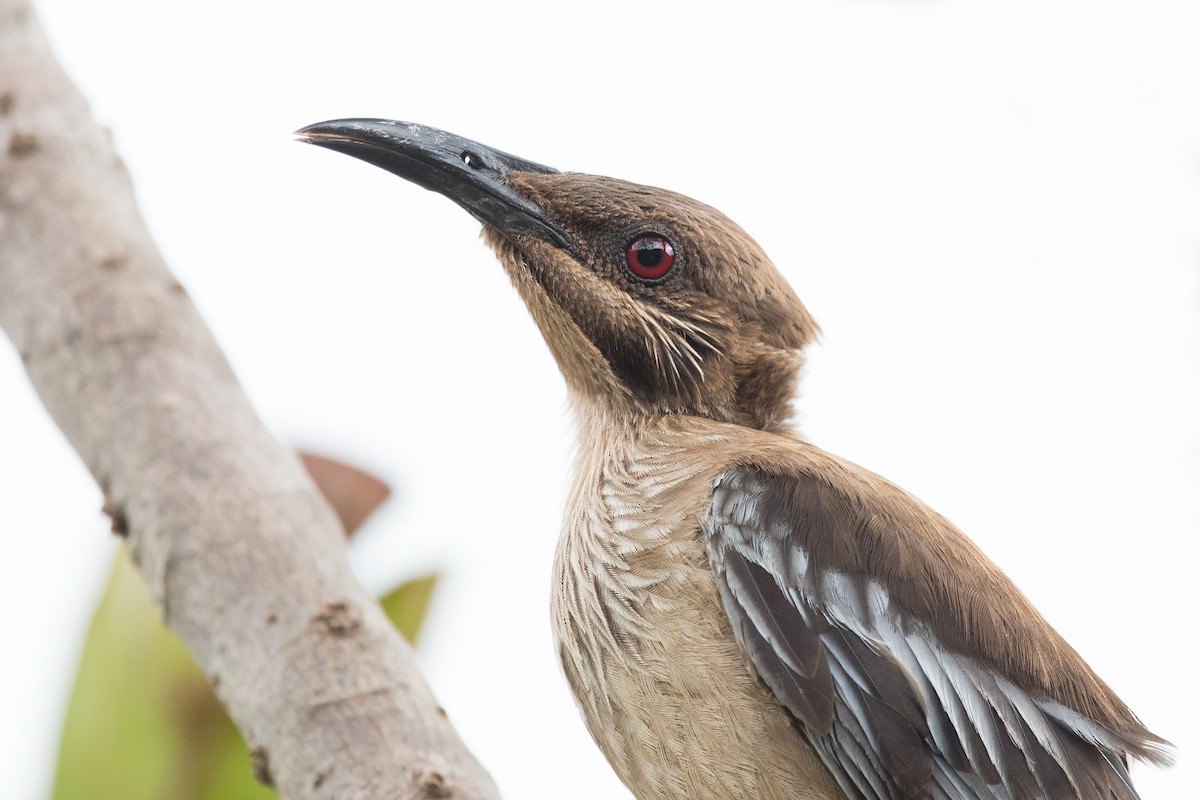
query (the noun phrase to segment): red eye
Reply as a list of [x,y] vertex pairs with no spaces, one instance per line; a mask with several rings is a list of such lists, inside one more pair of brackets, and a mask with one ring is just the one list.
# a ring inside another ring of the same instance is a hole
[[673,246],[663,235],[648,233],[637,237],[626,246],[626,263],[631,273],[637,278],[648,281],[661,280],[671,269],[675,258]]

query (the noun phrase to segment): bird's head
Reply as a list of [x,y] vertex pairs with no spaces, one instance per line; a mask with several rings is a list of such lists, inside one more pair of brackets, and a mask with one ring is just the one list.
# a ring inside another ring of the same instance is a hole
[[609,178],[557,171],[429,127],[394,121],[355,119],[318,123],[297,132],[304,141],[352,155],[451,198],[483,223],[485,240],[495,250],[541,330],[575,396],[621,415],[686,414],[767,429],[786,427],[803,348],[818,332],[814,321],[763,251],[741,228],[715,209],[679,194]]

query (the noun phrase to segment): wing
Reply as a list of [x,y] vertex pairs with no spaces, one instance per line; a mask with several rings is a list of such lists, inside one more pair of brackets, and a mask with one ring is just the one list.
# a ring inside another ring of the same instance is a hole
[[1166,743],[1149,732],[997,569],[951,524],[883,479],[814,450],[811,468],[771,472],[751,465],[727,471],[716,480],[709,510],[702,523],[720,596],[738,639],[763,681],[792,714],[849,797],[875,800],[907,798],[1137,800],[1127,772],[1127,755],[1161,763],[1167,761]]

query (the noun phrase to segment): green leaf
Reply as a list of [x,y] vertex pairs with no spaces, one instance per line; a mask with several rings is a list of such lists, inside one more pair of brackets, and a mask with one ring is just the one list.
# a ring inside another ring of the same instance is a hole
[[415,644],[437,580],[437,575],[429,575],[406,582],[381,599],[380,602],[386,614],[400,632],[411,644]]

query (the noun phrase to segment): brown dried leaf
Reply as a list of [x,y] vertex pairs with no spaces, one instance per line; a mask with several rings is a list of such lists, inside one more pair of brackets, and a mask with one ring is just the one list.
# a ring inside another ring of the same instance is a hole
[[300,456],[306,469],[337,514],[348,536],[353,534],[370,515],[390,495],[391,489],[379,479],[357,468],[327,457],[301,451]]

